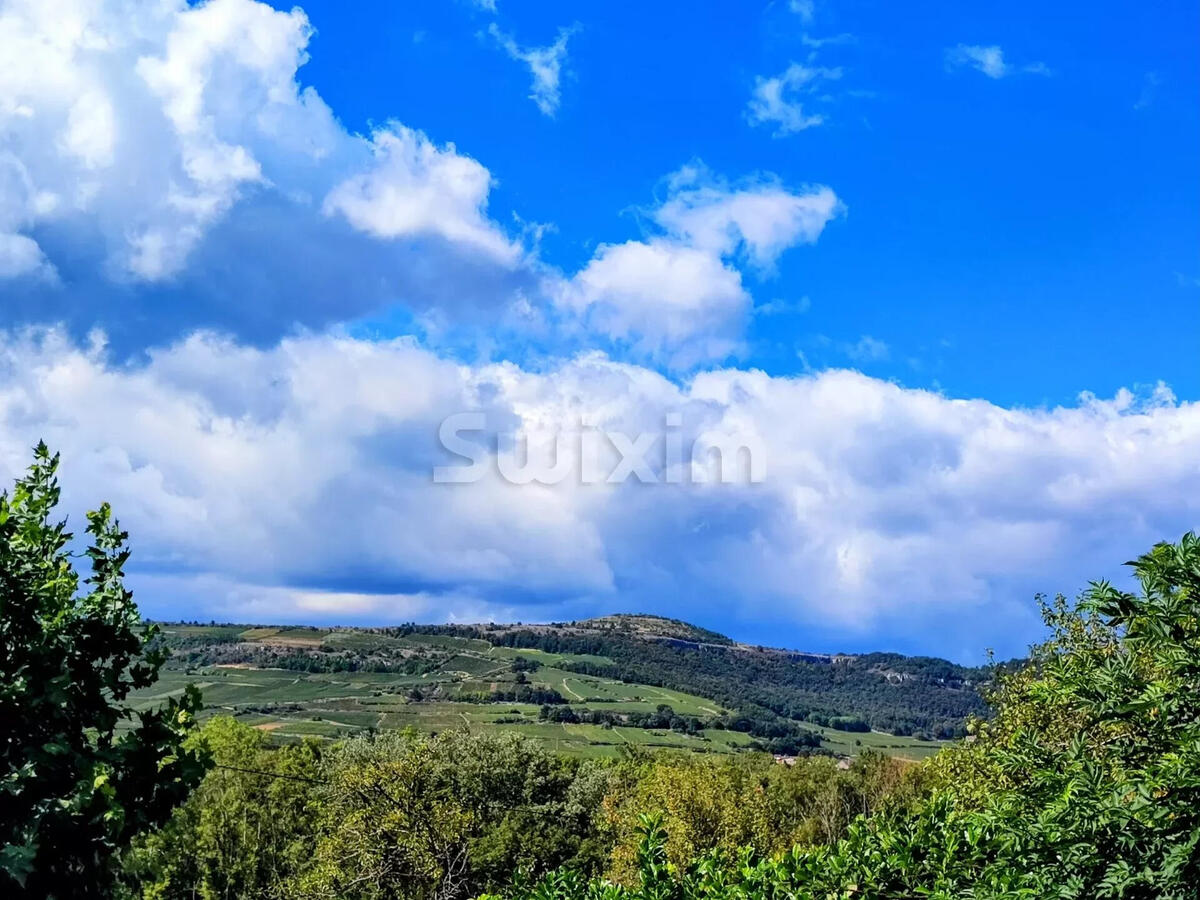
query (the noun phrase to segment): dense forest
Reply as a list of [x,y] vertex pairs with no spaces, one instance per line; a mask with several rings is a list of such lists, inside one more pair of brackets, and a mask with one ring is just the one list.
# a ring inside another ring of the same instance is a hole
[[[57,458],[40,446],[29,474],[0,499],[0,695],[0,887],[7,898],[216,898],[465,900],[486,894],[517,900],[628,900],[790,898],[1196,898],[1200,866],[1200,538],[1158,545],[1132,564],[1139,586],[1134,594],[1097,582],[1076,602],[1042,604],[1049,635],[1025,665],[1001,671],[984,690],[991,715],[968,720],[969,737],[918,764],[863,751],[852,761],[817,755],[778,761],[765,754],[652,754],[631,746],[617,759],[565,758],[515,733],[373,731],[338,740],[306,739],[277,745],[267,732],[222,715],[197,723],[202,700],[192,682],[138,710],[128,702],[136,690],[153,690],[169,658],[159,628],[142,622],[124,581],[128,542],[106,505],[87,517],[89,574],[78,574],[65,526],[54,518]],[[698,660],[728,658],[705,647],[679,656],[715,678]],[[595,645],[618,666],[635,665],[616,644]],[[511,641],[539,641],[536,631],[514,628]],[[763,674],[796,662],[780,654],[780,662],[763,661]],[[660,641],[640,644],[656,660]],[[569,704],[545,704],[547,717]]]

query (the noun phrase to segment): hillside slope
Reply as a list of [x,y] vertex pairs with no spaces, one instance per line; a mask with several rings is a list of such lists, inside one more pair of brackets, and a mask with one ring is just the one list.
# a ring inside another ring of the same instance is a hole
[[292,626],[164,624],[162,638],[173,653],[159,685],[140,699],[148,706],[191,683],[202,688],[208,713],[228,712],[285,741],[307,736],[334,737],[361,730],[411,727],[431,732],[460,727],[514,730],[566,753],[613,756],[629,746],[725,753],[756,749],[787,755],[816,752],[851,755],[868,746],[915,758],[934,751],[938,740],[962,734],[965,716],[985,710],[976,688],[986,674],[941,660],[879,653],[859,656],[811,654],[737,644],[724,635],[680,621],[645,615],[615,615],[573,622],[544,624],[412,625],[384,628],[321,628]]
[[987,670],[960,666],[942,659],[887,653],[836,655],[800,652],[738,644],[723,635],[674,620],[642,615],[626,615],[547,625],[404,626],[403,632],[449,635],[486,641],[494,645],[605,658],[610,662],[581,661],[569,664],[572,672],[675,689],[712,698],[727,708],[757,714],[768,712],[785,719],[854,730],[875,730],[902,735],[920,734],[940,738],[962,735],[966,716],[984,714],[986,707],[977,689],[987,678]]

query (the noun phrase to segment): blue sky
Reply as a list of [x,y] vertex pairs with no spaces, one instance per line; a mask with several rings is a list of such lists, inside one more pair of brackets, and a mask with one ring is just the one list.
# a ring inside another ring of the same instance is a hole
[[[767,169],[793,184],[831,184],[849,209],[814,249],[791,253],[754,291],[759,302],[809,300],[808,312],[756,323],[749,362],[783,374],[798,370],[797,348],[815,367],[848,363],[832,346],[855,345],[865,333],[889,345],[887,360],[848,360],[883,377],[1007,403],[1066,403],[1083,389],[1107,395],[1122,386],[1167,380],[1180,395],[1195,396],[1200,380],[1195,358],[1200,323],[1197,278],[1200,119],[1195,70],[1199,16],[1192,4],[1170,2],[1136,14],[1123,4],[1013,4],[989,9],[951,4],[825,3],[805,22],[785,4],[500,4],[496,17],[468,3],[380,4],[307,3],[306,9],[318,30],[304,74],[353,130],[393,115],[454,139],[459,149],[485,160],[499,182],[491,203],[499,218],[511,213],[556,226],[542,244],[547,259],[567,268],[585,263],[596,243],[638,236],[637,207],[649,205],[663,175],[695,157],[729,176]],[[815,64],[844,70],[812,108],[827,118],[823,124],[780,139],[744,118],[756,77],[775,75],[812,54]],[[560,107],[552,120],[526,99],[530,75],[480,33],[493,19],[527,45],[545,45],[574,23]],[[973,69],[947,70],[946,49],[963,44],[1000,47],[1014,67],[1044,62],[1050,75],[1017,72],[995,80]],[[1173,325],[1131,340],[1133,318],[1146,308]],[[835,40],[814,49],[804,39]]]
[[[1121,577],[1120,561],[1198,524],[1200,489],[1200,166],[1199,13],[1193,4],[1008,4],[1002,7],[819,0],[747,4],[305,2],[302,7],[238,0],[147,5],[0,0],[0,448],[0,474],[12,476],[40,437],[62,450],[70,515],[110,498],[134,536],[136,597],[151,615],[267,621],[544,620],[637,609],[678,616],[754,641],[819,650],[897,649],[978,661],[984,647],[1015,654],[1040,634],[1032,594],[1077,591],[1092,577]],[[538,442],[589,422],[626,435],[660,433],[673,415],[687,438],[716,434],[757,446],[769,468],[761,485],[512,486],[495,473],[474,485],[432,484],[444,418],[474,409],[487,413],[481,440],[496,465],[514,431]]]

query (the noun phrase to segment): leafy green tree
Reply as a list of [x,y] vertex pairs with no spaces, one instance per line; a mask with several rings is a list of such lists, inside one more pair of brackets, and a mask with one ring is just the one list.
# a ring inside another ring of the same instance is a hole
[[204,773],[203,753],[181,747],[200,702],[195,689],[153,711],[134,712],[125,702],[131,690],[153,684],[165,656],[153,647],[154,626],[143,625],[122,576],[129,555],[126,539],[106,504],[88,515],[90,575],[82,582],[73,565],[65,522],[51,520],[60,495],[56,474],[59,458],[40,443],[28,473],[17,481],[11,494],[0,494],[0,736],[0,893],[7,897],[53,898],[108,896],[118,854],[137,831],[162,821]]
[[318,808],[314,795],[320,782],[321,748],[315,738],[293,746],[271,747],[267,734],[223,715],[211,719],[187,740],[190,747],[203,747],[210,753],[215,766],[163,827],[139,837],[123,861],[128,896],[166,900],[199,898],[240,898],[258,900],[287,897],[289,883],[305,870],[312,857]]
[[390,900],[394,898],[465,898],[504,883],[521,871],[537,874],[566,862],[585,871],[596,869],[604,857],[594,839],[593,817],[606,784],[586,765],[553,756],[529,740],[510,734],[474,734],[459,730],[428,737],[409,732],[388,732],[373,738],[352,738],[329,753],[323,772],[327,784],[319,790],[320,818],[314,864],[296,883],[295,896],[317,900]]
[[932,766],[933,790],[917,807],[857,818],[841,841],[814,849],[796,848],[775,859],[754,848],[716,851],[677,865],[670,862],[660,820],[643,821],[638,883],[628,888],[557,872],[534,884],[515,884],[508,894],[522,900],[705,898],[928,898],[1194,900],[1200,895],[1200,539],[1189,533],[1177,544],[1160,544],[1132,564],[1140,589],[1136,594],[1095,582],[1074,609],[1062,600],[1044,610],[1052,638],[1035,650],[1029,665],[1002,678],[994,697],[996,718],[974,723],[975,739],[943,753]]
[[671,864],[682,868],[693,858],[714,850],[732,851],[745,844],[766,855],[776,855],[796,845],[809,847],[839,839],[855,817],[910,798],[917,766],[868,751],[843,771],[830,756],[796,758],[791,765],[780,765],[764,754],[726,756],[657,754],[621,766],[602,807],[614,844],[608,875],[623,884],[636,882],[646,816],[652,817],[657,824],[655,833],[664,836],[664,851]]

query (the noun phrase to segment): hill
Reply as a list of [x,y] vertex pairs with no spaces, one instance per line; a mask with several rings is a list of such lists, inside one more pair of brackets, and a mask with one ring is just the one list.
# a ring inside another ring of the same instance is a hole
[[985,711],[977,689],[986,673],[938,659],[891,654],[825,655],[743,645],[709,629],[657,616],[620,614],[572,622],[544,624],[408,625],[379,628],[163,623],[161,638],[172,654],[159,684],[139,698],[148,706],[192,682],[203,690],[207,710],[229,712],[286,742],[308,735],[334,737],[362,730],[412,727],[431,732],[458,727],[516,730],[564,752],[580,755],[614,755],[628,745],[722,753],[756,749],[787,755],[821,752],[852,755],[865,746],[915,758],[936,750],[938,740],[962,734],[965,717]]
[[573,627],[589,631],[613,631],[637,637],[680,640],[692,642],[732,645],[733,641],[725,635],[675,619],[645,614],[614,614],[570,623]]

